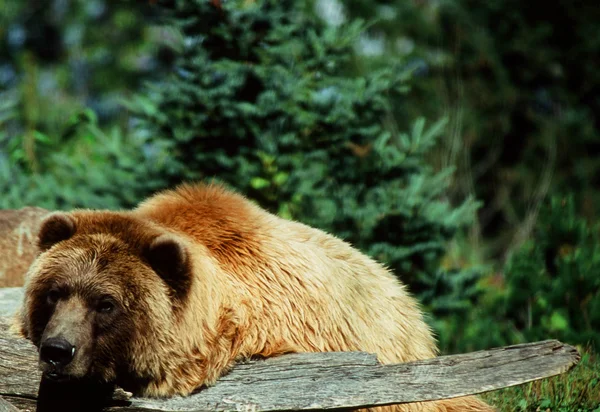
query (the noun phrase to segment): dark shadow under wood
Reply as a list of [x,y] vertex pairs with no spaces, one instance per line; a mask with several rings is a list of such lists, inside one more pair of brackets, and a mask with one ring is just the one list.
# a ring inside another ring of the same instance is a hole
[[82,381],[60,383],[42,377],[39,388],[37,403],[37,412],[79,412],[83,411],[90,412],[101,412],[108,405],[112,403],[112,395],[114,391],[114,385],[100,385],[96,382]]

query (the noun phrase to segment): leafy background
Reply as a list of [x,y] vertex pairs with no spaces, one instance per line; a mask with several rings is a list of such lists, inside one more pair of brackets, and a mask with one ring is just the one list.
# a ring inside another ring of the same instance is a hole
[[218,180],[241,191],[270,211],[332,232],[389,266],[422,301],[444,353],[458,352],[555,337],[588,351],[577,377],[502,393],[494,402],[507,410],[595,410],[600,403],[599,369],[594,352],[600,342],[599,158],[600,64],[600,9],[592,1],[572,2],[553,0],[537,8],[527,1],[483,2],[468,0],[279,0],[174,0],[109,2],[104,0],[0,0],[0,209],[33,205],[51,209],[92,208],[127,209],[155,191],[187,180]]

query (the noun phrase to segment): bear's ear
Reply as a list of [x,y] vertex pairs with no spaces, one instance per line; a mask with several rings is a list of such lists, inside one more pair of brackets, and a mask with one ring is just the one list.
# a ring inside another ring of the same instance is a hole
[[42,221],[39,233],[38,234],[38,247],[41,251],[45,251],[57,243],[70,238],[76,233],[76,224],[74,219],[66,213],[56,212],[49,215]]
[[171,289],[175,297],[182,300],[190,290],[192,277],[190,259],[189,254],[185,246],[174,236],[166,234],[167,235],[161,235],[154,239],[145,251],[145,256],[152,269],[162,278]]

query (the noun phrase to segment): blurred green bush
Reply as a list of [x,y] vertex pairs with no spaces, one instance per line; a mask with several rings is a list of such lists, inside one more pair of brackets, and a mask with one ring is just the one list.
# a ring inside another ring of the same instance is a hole
[[473,234],[478,237],[485,257],[501,259],[527,236],[543,199],[551,193],[573,192],[585,216],[596,221],[600,215],[600,161],[597,155],[600,145],[600,73],[597,69],[600,44],[600,9],[594,1],[573,2],[554,0],[537,5],[525,1],[425,0],[346,0],[342,2],[348,18],[359,17],[375,20],[364,37],[377,45],[375,57],[365,61],[367,66],[385,64],[392,56],[401,56],[416,68],[418,77],[410,97],[395,115],[397,119],[425,116],[429,118],[448,117],[450,134],[435,157],[438,164],[455,164],[457,170],[449,195],[454,199],[472,195],[484,203],[478,213],[478,225]]
[[[596,350],[600,347],[600,247],[600,227],[597,223],[591,224],[577,212],[578,208],[573,195],[563,196],[553,196],[542,205],[531,238],[512,253],[503,269],[503,273],[486,277],[483,281],[462,289],[470,293],[462,293],[460,297],[472,296],[470,300],[453,311],[436,319],[436,326],[440,332],[440,343],[446,351],[470,351],[505,345],[549,339],[556,339]],[[461,298],[454,298],[452,302],[461,302]],[[439,301],[434,292],[433,301]]]
[[36,131],[34,135],[36,149],[40,154],[36,168],[36,172],[32,173],[18,138],[9,141],[8,150],[0,155],[0,208],[18,208],[28,204],[53,210],[80,208],[116,209],[133,206],[149,193],[164,187],[165,181],[157,172],[168,159],[165,154],[152,150],[144,131],[130,131],[126,137],[120,128],[114,126],[105,132],[98,127],[97,119],[93,111],[86,110],[72,117],[66,127],[73,140],[66,145],[58,144],[50,137]]
[[600,348],[600,259],[600,226],[591,227],[585,219],[577,215],[575,202],[572,196],[555,197],[542,208],[532,239],[514,253],[505,268],[506,289],[500,310],[503,317],[511,321],[503,326],[519,332],[523,341],[547,339],[551,337],[572,343],[584,345],[591,342],[595,348]]
[[143,131],[135,127],[135,121],[122,107],[121,101],[128,98],[141,87],[143,81],[158,78],[171,64],[179,39],[173,30],[152,24],[156,9],[134,2],[113,3],[102,0],[50,0],[46,2],[0,0],[0,194],[0,208],[15,208],[25,205],[35,205],[52,209],[67,209],[75,207],[117,208],[132,206],[142,197],[162,186],[154,176],[154,169],[160,165],[161,155],[148,147]]

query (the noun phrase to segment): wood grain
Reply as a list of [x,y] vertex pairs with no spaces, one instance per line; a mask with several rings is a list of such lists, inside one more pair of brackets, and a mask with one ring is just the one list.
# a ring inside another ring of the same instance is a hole
[[0,397],[0,412],[19,412],[19,409],[18,409],[13,405],[7,401]]

